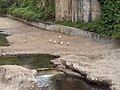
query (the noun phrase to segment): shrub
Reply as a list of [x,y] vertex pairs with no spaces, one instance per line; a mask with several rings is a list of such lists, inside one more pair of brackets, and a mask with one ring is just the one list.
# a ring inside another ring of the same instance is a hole
[[103,23],[104,31],[105,34],[114,37],[112,38],[116,38],[120,37],[120,0],[100,0],[102,8],[102,19]]
[[41,20],[45,21],[50,20],[54,20],[55,18],[55,5],[50,1],[55,1],[53,0],[47,1],[46,6],[45,4],[44,8],[42,4],[39,4],[42,2],[39,0],[34,1],[36,0],[17,0],[9,9],[9,14],[11,14],[18,17],[28,20]]

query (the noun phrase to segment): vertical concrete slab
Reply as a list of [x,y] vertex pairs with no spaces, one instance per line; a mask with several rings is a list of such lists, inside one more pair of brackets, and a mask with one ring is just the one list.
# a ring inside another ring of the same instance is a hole
[[93,20],[97,18],[100,18],[101,14],[101,10],[99,1],[97,0],[56,0],[56,20],[72,20],[74,22],[83,21],[87,22]]

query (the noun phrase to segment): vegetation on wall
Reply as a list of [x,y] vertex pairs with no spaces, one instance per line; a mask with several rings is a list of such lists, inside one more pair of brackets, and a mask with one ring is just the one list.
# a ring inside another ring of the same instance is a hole
[[0,0],[0,14],[6,13],[7,11],[6,12],[7,8],[11,5],[11,1],[13,0],[9,1],[11,0]]
[[16,2],[10,7],[9,12],[11,14],[18,17],[28,20],[44,20],[42,21],[54,20],[55,18],[55,6],[54,8],[55,3],[53,1],[55,0],[51,0],[47,1],[49,0],[44,0],[44,2],[41,0],[16,0],[18,1],[14,1]]
[[55,23],[61,24],[67,26],[78,28],[88,31],[97,33],[102,34],[104,34],[104,31],[101,30],[103,30],[103,26],[102,23],[103,25],[102,20],[96,20],[89,22],[77,22],[75,23],[69,20],[67,21],[55,21]]
[[74,27],[82,29],[93,32],[101,34],[110,36],[114,38],[120,38],[120,0],[99,0],[101,4],[102,14],[101,19],[92,21],[87,23],[85,22],[81,22],[73,23],[70,21],[58,21],[56,22],[64,25],[65,25]]
[[[15,1],[11,0],[0,0],[0,10],[5,10],[1,12],[4,13],[8,13],[12,15],[23,19],[30,20],[39,20],[46,21],[51,20],[51,21],[55,19],[55,5],[54,0],[13,0]],[[11,1],[12,3],[12,4],[10,3]]]
[[[0,0],[0,13],[8,13],[12,15],[23,19],[30,20],[46,21],[51,20],[49,21],[54,21],[55,19],[55,0]],[[106,35],[111,36],[114,38],[119,38],[120,36],[120,0],[99,0],[100,4],[101,2],[102,15],[100,20],[97,20],[89,22],[90,23],[82,22],[73,23],[70,21],[59,21],[56,23],[59,23],[65,25],[74,27],[97,33]]]

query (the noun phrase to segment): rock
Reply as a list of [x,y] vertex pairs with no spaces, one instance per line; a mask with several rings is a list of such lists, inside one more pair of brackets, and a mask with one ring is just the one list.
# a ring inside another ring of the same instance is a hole
[[38,90],[37,84],[37,80],[36,80],[35,76],[37,73],[37,71],[35,70],[31,70],[24,68],[20,66],[14,65],[3,65],[5,66],[0,66],[0,90]]
[[[119,80],[119,73],[117,76],[115,73],[120,70],[116,69],[118,70],[113,69],[117,67],[114,65],[114,68],[112,64],[113,64],[115,63],[117,65],[115,62],[112,61],[115,60],[115,59],[112,58],[110,61],[110,59],[106,58],[104,59],[100,57],[102,56],[97,55],[97,58],[95,55],[93,59],[93,56],[81,55],[67,55],[62,57],[61,57],[55,60],[50,61],[54,64],[56,70],[58,70],[64,72],[66,74],[76,76],[82,78],[84,78],[88,81],[92,83],[94,83],[100,85],[104,85],[111,88],[113,90],[119,90],[120,86],[119,86],[120,84],[118,78]],[[116,62],[119,63],[118,62],[118,61],[116,61]],[[108,59],[109,61],[108,63]]]

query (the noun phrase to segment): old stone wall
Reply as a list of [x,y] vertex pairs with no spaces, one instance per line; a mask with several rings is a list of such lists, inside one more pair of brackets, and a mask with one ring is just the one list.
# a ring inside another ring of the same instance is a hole
[[71,19],[72,15],[71,17],[72,13],[71,15],[72,11],[71,3],[72,5],[72,0],[56,0],[55,4],[56,2],[56,9],[55,7],[56,11],[56,19],[58,20]]
[[101,14],[100,2],[99,4],[98,0],[56,0],[56,20],[72,20],[74,22],[81,21],[85,21],[87,22],[93,20],[97,18],[100,18]]

